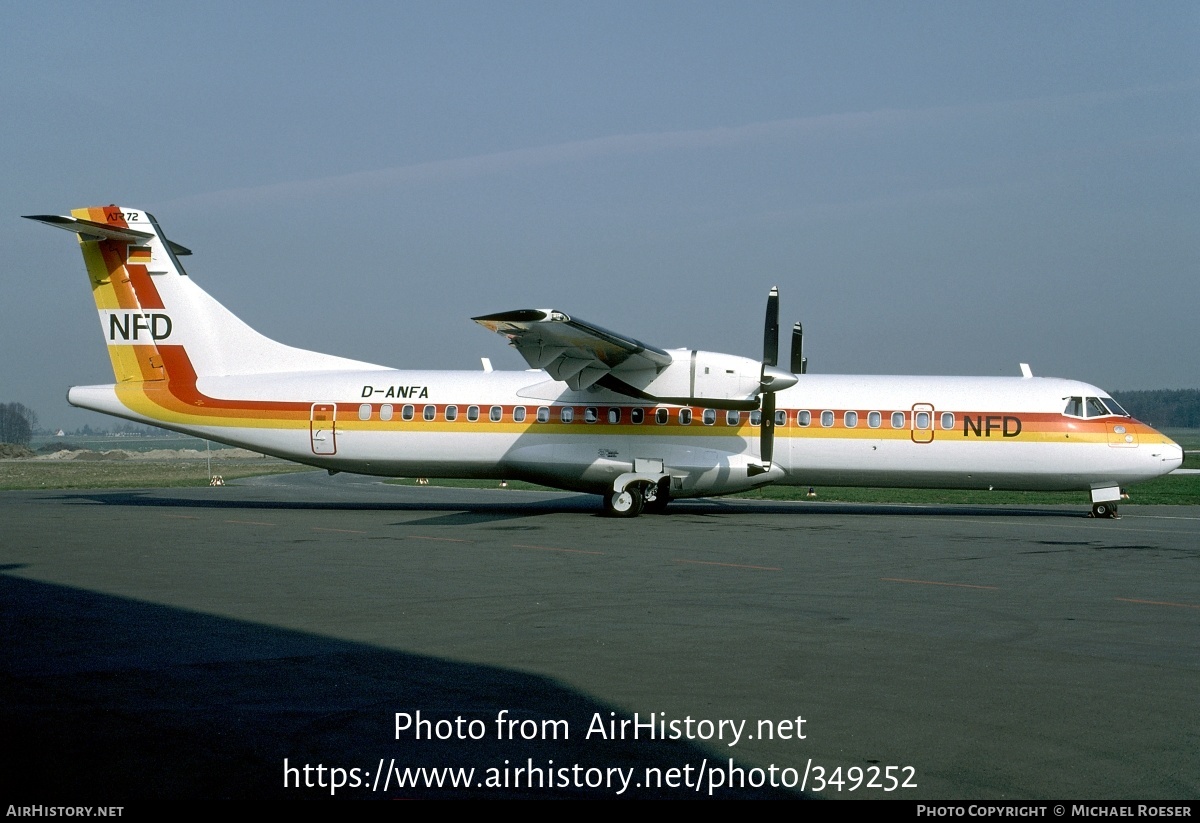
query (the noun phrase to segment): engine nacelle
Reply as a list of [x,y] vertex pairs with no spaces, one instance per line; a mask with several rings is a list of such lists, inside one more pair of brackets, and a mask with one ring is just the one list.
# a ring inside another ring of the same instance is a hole
[[[645,371],[622,374],[620,369],[614,369],[613,376],[636,391],[635,396],[684,405],[697,405],[717,408],[750,410],[758,408],[764,370],[759,362],[748,358],[716,352],[680,349],[670,351],[672,363],[657,373]],[[768,366],[767,377],[771,391],[777,391],[794,384],[797,378],[785,371]]]

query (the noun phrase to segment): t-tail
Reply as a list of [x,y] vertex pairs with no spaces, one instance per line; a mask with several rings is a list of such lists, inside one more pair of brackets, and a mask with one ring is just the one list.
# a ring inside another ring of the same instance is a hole
[[270,417],[281,414],[290,403],[241,403],[237,409],[206,395],[197,383],[207,378],[241,378],[270,374],[327,373],[336,370],[375,370],[383,367],[287,346],[257,333],[190,280],[178,259],[191,251],[167,239],[152,215],[145,211],[114,206],[74,209],[70,216],[32,215],[30,219],[77,234],[116,381],[115,385],[72,387],[68,399],[73,405],[184,430],[200,426],[228,426],[232,418]]

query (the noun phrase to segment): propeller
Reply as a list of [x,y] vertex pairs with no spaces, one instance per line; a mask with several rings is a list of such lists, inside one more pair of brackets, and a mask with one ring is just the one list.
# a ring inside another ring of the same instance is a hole
[[[777,367],[779,343],[779,293],[777,287],[772,287],[768,296],[764,330],[764,349],[760,382],[761,402],[760,441],[760,458],[762,465],[749,467],[750,473],[754,475],[769,472],[772,466],[776,403],[775,393],[794,385],[797,381],[795,374]],[[796,356],[795,328],[793,334],[793,362]]]
[[807,370],[807,359],[803,355],[803,333],[802,324],[798,322],[793,325],[790,368],[793,374],[798,375],[806,374]]

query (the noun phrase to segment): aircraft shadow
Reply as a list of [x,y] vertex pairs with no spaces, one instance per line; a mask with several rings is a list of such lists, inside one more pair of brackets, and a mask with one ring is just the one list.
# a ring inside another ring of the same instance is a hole
[[[298,769],[294,781],[304,783],[303,765],[331,767],[357,768],[374,775],[381,760],[399,767],[475,768],[475,782],[486,781],[489,767],[510,785],[496,788],[392,788],[387,793],[342,787],[335,797],[615,797],[615,789],[513,785],[513,769],[530,761],[534,767],[633,768],[638,781],[647,769],[726,763],[723,757],[686,743],[666,741],[589,742],[582,738],[594,713],[606,719],[617,709],[539,675],[419,655],[25,579],[10,574],[20,566],[0,568],[0,725],[4,730],[6,802],[116,804],[138,801],[330,797],[330,788],[284,788],[284,760]],[[395,740],[394,713],[420,711],[426,719],[479,719],[487,733],[479,740]],[[495,719],[503,708],[516,720],[568,720],[571,739],[552,741],[497,740]],[[794,792],[746,788],[717,792],[727,798],[799,797]],[[691,791],[631,787],[622,797],[696,797]]]
[[[302,500],[245,498],[241,497],[208,498],[181,496],[170,490],[129,490],[94,492],[67,492],[56,498],[68,502],[81,500],[116,506],[250,510],[446,512],[446,517],[423,520],[423,525],[460,525],[562,514],[580,514],[602,518],[603,514],[598,496],[556,492],[554,497],[529,500],[515,497],[497,501],[493,491],[474,493],[468,489],[452,489],[452,497],[437,499],[425,492],[397,488],[397,498],[386,500],[321,499],[321,493],[312,494]],[[909,517],[1004,517],[1079,518],[1089,516],[1083,508],[1066,506],[1033,507],[1008,505],[848,503],[707,498],[673,501],[665,515],[646,514],[642,517],[759,515],[774,514],[804,517],[858,515]]]

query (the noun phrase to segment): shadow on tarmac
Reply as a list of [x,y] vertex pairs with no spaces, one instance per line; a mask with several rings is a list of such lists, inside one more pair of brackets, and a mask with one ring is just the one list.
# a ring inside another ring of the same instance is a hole
[[[448,497],[436,500],[425,490],[413,490],[397,487],[397,498],[385,500],[363,500],[315,499],[279,499],[281,490],[292,498],[299,489],[289,487],[261,487],[253,490],[258,495],[268,489],[275,499],[244,497],[236,499],[205,498],[180,495],[178,490],[129,490],[98,492],[69,492],[55,498],[67,503],[83,501],[115,506],[257,510],[448,512],[475,516],[472,520],[455,519],[453,524],[561,514],[579,514],[600,517],[604,516],[599,498],[593,495],[547,492],[545,498],[539,493],[531,500],[509,499],[497,501],[481,498],[495,495],[491,490],[447,489]],[[1089,514],[1077,507],[1063,506],[1021,507],[1008,505],[820,503],[808,501],[764,501],[741,498],[700,498],[672,501],[665,515],[646,514],[642,517],[681,515],[708,516],[783,514],[794,516],[863,515],[898,517],[1029,517],[1068,519],[1086,518]]]
[[[705,797],[705,790],[635,788],[647,768],[717,767],[727,767],[728,760],[685,742],[583,739],[595,714],[607,721],[615,709],[550,679],[521,672],[407,653],[14,577],[18,564],[0,569],[0,726],[4,731],[6,802],[118,804],[138,801],[331,797],[328,767],[358,768],[369,786],[381,762],[398,767],[475,768],[473,783],[486,782],[493,768],[499,788],[391,788],[387,793],[342,787],[336,798],[456,797],[615,797],[615,787],[575,787],[615,767],[634,771],[626,797]],[[395,712],[417,712],[426,720],[479,720],[486,733],[478,740],[414,740],[410,731],[395,739]],[[568,720],[570,740],[497,740],[496,716],[505,708],[513,720]],[[725,798],[798,797],[794,792],[747,788],[717,790]],[[541,770],[546,787],[514,786],[514,770],[530,765]],[[305,783],[304,765],[311,765],[310,788],[284,788],[284,761],[296,769],[292,785]],[[103,501],[145,499],[138,494],[96,495]],[[324,789],[318,786],[317,764],[326,766]]]

